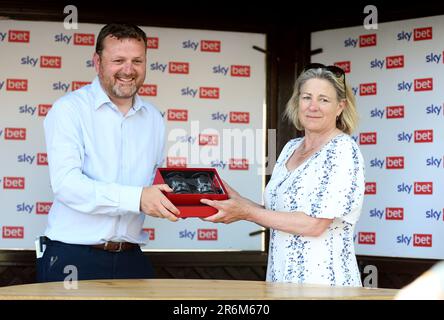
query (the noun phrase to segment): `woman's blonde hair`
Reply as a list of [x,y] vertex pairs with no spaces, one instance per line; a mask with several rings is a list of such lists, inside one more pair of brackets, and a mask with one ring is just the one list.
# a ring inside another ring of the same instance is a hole
[[304,128],[300,121],[298,116],[300,91],[303,85],[309,80],[314,78],[327,80],[332,84],[336,92],[338,101],[342,99],[346,99],[346,106],[338,117],[336,123],[336,127],[347,134],[351,134],[357,126],[358,122],[358,114],[357,114],[355,98],[352,92],[350,85],[345,84],[345,75],[338,77],[331,72],[323,68],[314,68],[302,72],[295,82],[293,93],[287,104],[284,116],[290,120],[298,130],[303,131]]

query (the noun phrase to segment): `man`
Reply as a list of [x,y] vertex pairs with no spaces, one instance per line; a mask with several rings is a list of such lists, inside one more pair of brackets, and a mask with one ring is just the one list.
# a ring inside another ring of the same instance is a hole
[[68,94],[56,101],[45,119],[44,124],[51,184],[54,194],[54,200],[49,214],[44,244],[46,248],[42,257],[37,260],[37,278],[38,282],[63,281],[70,274],[78,279],[149,278],[153,276],[151,265],[138,246],[146,242],[148,236],[142,229],[145,215],[177,221],[180,212],[165,196],[161,191],[172,192],[167,185],[151,186],[156,168],[163,163],[164,135],[165,130],[162,116],[155,107],[141,99],[136,93],[144,81],[146,73],[146,34],[136,26],[121,24],[110,24],[103,27],[98,36],[93,60],[98,77],[89,85]]

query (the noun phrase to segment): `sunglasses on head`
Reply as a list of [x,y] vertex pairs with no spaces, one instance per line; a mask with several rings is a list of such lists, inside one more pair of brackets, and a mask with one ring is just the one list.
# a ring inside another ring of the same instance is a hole
[[332,73],[335,77],[339,78],[343,77],[344,89],[345,93],[346,91],[345,72],[343,69],[337,66],[333,65],[326,65],[319,63],[311,63],[306,66],[305,66],[303,72],[307,71],[311,69],[317,69],[322,68],[320,69],[326,70]]

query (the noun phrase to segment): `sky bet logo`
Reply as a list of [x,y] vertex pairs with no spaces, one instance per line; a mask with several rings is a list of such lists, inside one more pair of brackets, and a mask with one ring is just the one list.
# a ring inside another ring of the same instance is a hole
[[372,218],[382,219],[383,215],[384,217],[384,211],[385,213],[385,219],[388,220],[404,220],[404,208],[385,208],[385,211],[383,210],[379,210],[378,208],[374,208],[369,211],[369,216]]
[[377,244],[376,243],[376,233],[374,232],[359,232],[358,235],[358,244],[373,245]]
[[377,143],[377,132],[365,132],[359,134],[359,144],[362,145],[372,145]]
[[62,33],[61,33],[54,36],[54,42],[57,42],[69,44],[73,38],[73,45],[86,46],[94,46],[95,42],[95,34],[75,33],[72,35],[66,35]]
[[[440,115],[442,110],[443,110],[444,104],[442,105],[436,105],[432,104],[430,105],[425,107],[426,111],[426,114],[430,114],[438,116]],[[444,112],[443,113],[444,115]]]
[[36,164],[39,165],[48,165],[47,158],[47,154],[45,153],[37,153],[37,155],[36,156],[32,155],[29,155],[25,153],[17,156],[17,162],[19,163],[23,163],[32,165],[36,159],[37,158]]
[[373,118],[377,118],[382,119],[385,113],[387,119],[395,119],[404,118],[404,106],[402,105],[400,106],[387,106],[384,111],[384,109],[380,109],[376,108],[370,110],[370,117]]
[[[402,234],[398,236],[397,235],[396,242],[399,244],[404,244],[408,246],[412,243],[413,247],[432,247],[432,234],[413,234],[413,237]],[[413,244],[412,242],[413,239]]]
[[187,62],[169,62],[169,73],[172,74],[189,74],[189,63]]
[[225,122],[227,120],[228,116],[229,115],[224,113],[218,112],[211,114],[211,120],[216,121],[220,121]]
[[373,69],[377,68],[378,69],[383,69],[385,65],[386,69],[404,68],[404,55],[399,55],[397,56],[387,56],[385,60],[375,59],[370,62],[370,68]]
[[199,93],[199,98],[204,99],[219,99],[220,95],[220,89],[217,87],[200,87],[199,89],[195,89],[188,87],[181,89],[181,95],[184,96],[190,96],[194,98],[196,95],[198,91]]
[[441,163],[443,163],[444,158],[444,156],[442,160],[441,158],[436,158],[432,156],[432,157],[426,159],[426,166],[430,166],[439,168],[441,167]]
[[148,235],[148,240],[152,241],[155,240],[155,228],[143,228],[143,232],[144,230]]
[[36,214],[48,214],[52,205],[52,202],[36,202]]
[[67,92],[71,85],[68,83],[64,83],[60,81],[53,83],[53,87],[52,85],[54,91],[60,91]]
[[335,62],[333,65],[337,66],[344,70],[345,73],[350,73],[351,71],[351,61],[341,61],[339,62]]
[[170,168],[186,168],[187,166],[187,158],[185,157],[167,157],[167,167]]
[[219,121],[226,122],[226,121],[229,115],[229,123],[248,124],[250,121],[250,113],[248,112],[234,112],[234,111],[229,113],[229,114],[230,115],[219,112],[211,114],[211,119],[214,121]]
[[200,87],[199,90],[199,98],[204,99],[219,99],[219,88],[215,87]]
[[404,169],[404,157],[402,156],[394,156],[390,157],[386,157],[386,169]]
[[182,239],[189,239],[193,240],[195,238],[196,232],[185,229],[186,230],[179,231],[179,238]]
[[[16,30],[9,30],[8,33],[8,42],[25,43],[29,43],[30,41],[30,31]],[[3,41],[5,34],[1,36]]]
[[[427,55],[426,55],[425,59],[426,63],[436,63],[436,64],[440,63],[442,55],[443,54],[437,54],[431,53]],[[444,55],[444,52],[443,53]],[[443,61],[444,63],[444,60]]]
[[88,59],[85,64],[86,66],[86,68],[93,68],[94,66],[94,61],[92,59]]
[[19,190],[24,190],[25,188],[25,178],[23,177],[4,177],[3,182],[3,187],[4,189]]
[[[4,139],[7,140],[26,140],[26,128],[5,128],[4,133]],[[1,131],[0,133],[1,135]]]
[[153,84],[143,84],[138,91],[138,94],[141,96],[157,96],[157,85]]
[[36,214],[48,214],[50,209],[52,205],[52,202],[36,202],[35,206],[33,204],[27,204],[23,202],[24,203],[18,204],[16,206],[16,211],[20,213],[28,213],[28,214],[32,213],[32,212],[34,208],[35,207]]
[[414,137],[414,142],[417,143],[429,143],[433,142],[433,132],[432,128],[427,130],[415,130],[413,134],[404,132],[404,131],[398,134],[397,140],[400,142],[406,142],[410,143],[411,142],[413,135]]
[[431,40],[433,36],[433,32],[432,27],[424,27],[422,28],[416,28],[411,32],[401,31],[401,32],[397,34],[397,40],[400,41],[405,40],[409,42],[411,39],[413,34],[413,41]]
[[233,77],[250,77],[251,73],[251,67],[248,65],[232,65],[229,67],[225,67],[221,65],[217,65],[212,68],[214,74],[221,74],[225,76],[227,75],[229,70],[230,70],[230,76]]
[[5,39],[8,34],[8,42],[21,43],[29,43],[30,41],[30,31],[16,30],[9,30],[8,33],[4,32],[0,32],[0,42],[4,42]]
[[176,138],[176,142],[185,143],[193,144],[195,143],[197,138],[194,136],[188,135],[185,135],[181,136],[177,136]]
[[377,84],[375,83],[366,83],[364,84],[360,84],[359,87],[359,95],[361,96],[376,95],[377,93]]
[[433,208],[431,209],[426,211],[426,219],[429,219],[439,221],[441,216],[442,216],[443,211],[434,210]]
[[414,82],[415,83],[403,81],[400,83],[398,83],[397,91],[405,91],[410,92],[413,86],[415,92],[424,91],[429,91],[433,90],[433,78],[422,78],[420,79],[415,79]]
[[238,159],[230,158],[229,161],[229,170],[248,170],[249,168],[249,164],[247,159]]
[[46,116],[49,111],[52,107],[52,105],[50,104],[39,104],[38,107],[38,116]]
[[166,71],[167,65],[168,67],[168,72],[171,74],[189,74],[189,63],[187,62],[169,62],[168,65],[157,62],[150,64],[150,70],[153,71],[159,71],[163,73]]
[[20,115],[21,114],[31,114],[29,115],[33,116],[37,109],[37,107],[34,107],[26,104],[18,107]]
[[197,238],[198,241],[217,241],[218,239],[218,230],[216,229],[198,229],[197,232],[198,237]]
[[236,112],[232,111],[234,112],[230,112],[230,121],[228,122],[233,123],[248,124],[250,121],[250,113],[248,112]]
[[383,169],[384,163],[386,164],[386,169],[404,169],[404,157],[402,156],[393,156],[391,157],[386,157],[385,161],[377,158],[375,158],[370,161],[370,167]]
[[387,207],[385,210],[385,219],[388,220],[404,220],[404,208],[400,207],[401,208],[391,208]]
[[147,49],[158,49],[159,47],[159,38],[157,37],[147,37]]
[[44,104],[39,104],[38,107],[34,107],[26,104],[18,107],[20,115],[21,114],[29,114],[32,116],[34,115],[37,110],[37,116],[46,116],[49,110],[51,109],[52,105]]
[[37,116],[46,116],[49,110],[51,109],[52,105],[48,104],[39,104],[38,107],[34,107],[26,104],[18,107],[20,115],[21,114],[30,114],[32,117],[37,110]]
[[225,169],[227,165],[227,163],[221,160],[212,160],[210,164],[213,168]]
[[[61,68],[61,56],[41,56],[40,59],[40,68]],[[39,60],[39,58],[33,58],[29,56],[25,56],[27,57],[22,57],[21,60],[20,64],[25,65],[30,65],[34,68]]]
[[[200,51],[203,52],[212,52],[217,53],[221,52],[221,41],[215,40],[201,40],[200,43]],[[199,46],[199,42],[191,40],[187,40],[182,42],[182,48],[185,49],[191,49],[195,52]]]
[[47,157],[47,153],[37,153],[37,165],[41,165],[46,166],[48,165]]
[[90,84],[92,82],[86,81],[72,81],[72,83],[71,84],[67,83],[64,83],[60,81],[53,83],[53,90],[56,91],[60,91],[67,92],[70,87],[72,91],[73,91],[77,90],[86,85]]
[[401,106],[387,106],[386,109],[386,118],[389,119],[395,119],[404,118],[404,105],[399,105]]
[[202,241],[214,241],[218,240],[218,230],[216,229],[197,229],[197,233],[196,231],[192,231],[185,229],[186,230],[179,231],[179,238],[182,239],[188,239],[193,240],[196,236],[196,232],[197,234],[197,239],[195,240]]
[[[367,47],[376,46],[377,44],[377,35],[375,34],[369,34],[367,35],[363,35],[359,36],[359,47]],[[355,48],[358,42],[358,39],[349,38],[344,41],[344,47],[351,47]]]
[[[28,91],[28,80],[26,79],[6,79],[6,90],[9,91]],[[3,88],[4,82],[0,82],[0,90],[2,86]]]
[[377,187],[376,182],[365,182],[365,190],[364,194],[367,195],[376,195]]
[[167,112],[167,120],[170,121],[187,121],[188,119],[188,110],[184,109],[168,109]]
[[71,86],[72,90],[73,91],[77,90],[86,85],[92,84],[90,83],[92,82],[84,81],[73,81]]
[[416,195],[432,195],[433,193],[433,182],[414,182],[414,184],[412,187],[411,183],[410,185],[403,182],[403,183],[397,186],[397,192],[400,193],[405,193],[410,194],[413,188],[413,193]]
[[24,237],[24,227],[22,226],[3,226],[2,229],[2,238],[5,239],[23,239]]
[[199,145],[204,146],[217,146],[218,144],[218,138],[219,138],[217,134],[199,134]]

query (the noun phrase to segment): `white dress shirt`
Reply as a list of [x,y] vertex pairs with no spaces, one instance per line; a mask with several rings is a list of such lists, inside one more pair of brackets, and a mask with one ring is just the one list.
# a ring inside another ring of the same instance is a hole
[[100,85],[97,76],[92,83],[66,95],[57,100],[45,118],[44,125],[51,185],[55,197],[48,218],[48,224],[45,235],[51,239],[74,244],[98,244],[107,241],[126,241],[143,244],[147,241],[147,235],[142,229],[145,216],[140,210],[140,199],[143,186],[152,185],[156,168],[162,165],[164,148],[165,124],[160,112],[153,106],[136,95],[133,106],[124,117],[118,109],[111,101]]

